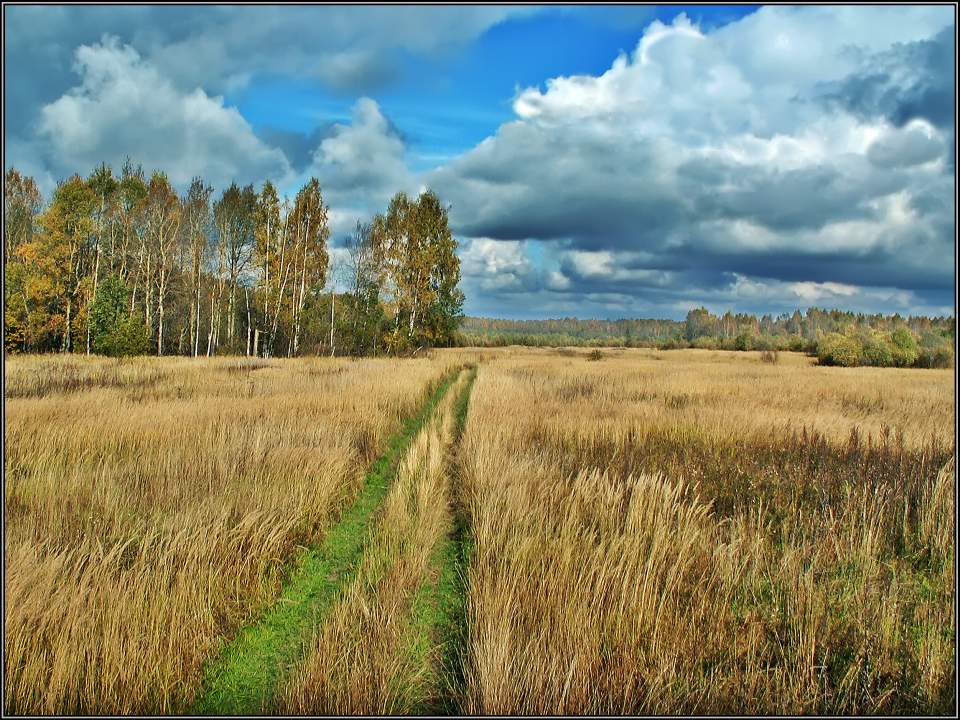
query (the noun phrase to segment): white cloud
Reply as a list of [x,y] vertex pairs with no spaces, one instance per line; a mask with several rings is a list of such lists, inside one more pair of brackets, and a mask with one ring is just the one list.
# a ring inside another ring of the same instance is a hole
[[420,183],[408,168],[406,144],[384,115],[375,100],[364,97],[355,102],[350,123],[337,123],[314,151],[312,161],[296,181],[289,184],[291,191],[313,175],[320,181],[325,201],[331,208],[331,230],[335,237],[353,231],[357,220],[368,220],[375,213],[385,211],[390,198],[398,191],[414,194],[420,191]]
[[693,280],[706,296],[729,283],[724,277],[781,277],[776,288],[765,281],[754,289],[794,303],[813,293],[842,300],[844,288],[871,285],[888,289],[873,299],[904,300],[888,288],[945,288],[952,276],[953,202],[945,156],[953,138],[932,121],[916,120],[898,128],[896,119],[830,105],[823,98],[824,86],[870,70],[873,55],[898,47],[897,62],[914,63],[898,75],[909,92],[916,92],[909,79],[925,73],[934,52],[915,50],[909,43],[942,44],[942,30],[953,25],[952,11],[941,7],[774,7],[768,7],[714,31],[704,32],[680,14],[671,25],[651,22],[631,53],[618,56],[605,73],[551,78],[542,87],[523,88],[514,99],[515,118],[473,149],[428,176],[453,204],[452,221],[463,234],[515,241],[536,238],[568,248],[557,256],[559,268],[544,271],[545,282],[574,296],[598,292],[603,283],[648,298],[655,289]]
[[917,118],[900,129],[890,126],[885,127],[876,139],[872,141],[867,149],[867,156],[873,164],[881,168],[909,167],[939,160],[944,156],[945,143],[939,132],[928,122]]
[[524,245],[519,243],[499,241],[486,238],[474,238],[466,240],[459,253],[462,275],[468,284],[484,292],[512,292],[528,290],[538,282],[538,272],[524,251]]
[[610,283],[633,283],[651,286],[667,286],[673,278],[670,272],[642,267],[643,254],[630,252],[618,252],[606,250],[598,251],[573,250],[560,253],[559,257],[561,262],[573,274],[587,280],[600,280]]
[[86,173],[103,160],[118,168],[127,155],[148,169],[162,168],[176,185],[185,185],[198,174],[219,188],[233,182],[262,182],[266,177],[281,182],[291,171],[284,153],[261,142],[237,109],[225,106],[222,97],[210,97],[199,87],[187,93],[179,90],[153,66],[128,45],[121,45],[116,38],[106,37],[101,43],[77,48],[75,68],[81,79],[80,84],[41,110],[38,134],[53,165],[65,174],[80,170]]
[[857,292],[857,288],[853,286],[839,283],[829,282],[819,283],[806,281],[808,282],[799,282],[790,284],[790,290],[800,298],[810,301],[816,301],[826,298],[849,297],[853,295]]
[[376,195],[378,200],[383,200],[397,191],[415,187],[415,182],[408,170],[405,160],[406,148],[404,142],[391,127],[375,101],[369,98],[360,98],[353,107],[351,124],[335,124],[330,136],[321,141],[314,154],[313,162],[308,171],[335,191],[346,192],[357,190]]

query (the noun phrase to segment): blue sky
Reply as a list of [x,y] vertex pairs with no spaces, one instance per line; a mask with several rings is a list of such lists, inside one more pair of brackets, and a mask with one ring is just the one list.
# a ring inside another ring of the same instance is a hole
[[955,214],[954,11],[949,7],[742,6],[170,7],[5,7],[5,162],[33,175],[48,193],[67,175],[88,172],[103,159],[118,167],[127,155],[184,186],[198,173],[221,190],[232,181],[260,183],[268,177],[290,193],[312,175],[319,178],[332,212],[335,245],[357,220],[383,209],[392,193],[433,187],[447,203],[460,248],[467,313],[511,317],[680,317],[700,303],[715,311],[783,312],[812,305],[875,312],[953,314]]
[[[486,29],[467,46],[434,58],[407,52],[397,53],[390,83],[372,84],[370,95],[405,137],[414,170],[424,171],[475,146],[513,116],[512,99],[518,88],[537,86],[552,77],[586,74],[597,75],[605,71],[618,54],[633,49],[643,28],[655,19],[668,23],[683,12],[705,28],[716,28],[753,12],[760,6],[676,6],[545,7],[531,15],[507,19]],[[352,89],[338,91],[301,78],[278,75],[266,77],[224,96],[227,104],[236,106],[258,132],[270,128],[308,134],[321,123],[348,122],[356,96]]]

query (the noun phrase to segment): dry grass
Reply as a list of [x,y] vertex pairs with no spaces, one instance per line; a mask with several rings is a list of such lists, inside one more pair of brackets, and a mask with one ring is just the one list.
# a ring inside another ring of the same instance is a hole
[[776,366],[731,354],[691,351],[662,354],[640,351],[611,352],[604,363],[588,363],[586,353],[562,356],[547,352],[507,351],[480,369],[462,446],[476,551],[470,571],[469,641],[466,713],[821,713],[948,712],[955,703],[953,389],[949,373],[818,369],[787,353]]
[[410,714],[430,701],[437,691],[433,685],[441,658],[429,626],[418,627],[418,603],[432,602],[423,590],[436,581],[436,569],[431,562],[444,538],[451,532],[446,456],[453,434],[455,402],[465,388],[468,373],[463,372],[448,392],[432,419],[414,440],[400,466],[395,483],[384,504],[382,517],[372,531],[357,578],[320,628],[309,654],[285,689],[277,711],[288,714]]
[[935,438],[944,443],[952,442],[955,398],[951,371],[884,368],[840,368],[816,366],[815,359],[796,353],[782,352],[776,365],[761,362],[760,352],[734,352],[698,350],[605,349],[603,362],[590,362],[588,349],[537,350],[532,348],[484,349],[483,357],[497,360],[506,376],[538,398],[537,415],[549,416],[556,411],[589,418],[584,431],[591,434],[621,431],[628,427],[668,426],[682,432],[719,439],[780,434],[801,430],[816,431],[833,440],[846,442],[855,426],[863,437],[882,437],[886,428],[903,433],[905,443],[912,447]]
[[299,545],[317,541],[361,484],[365,469],[403,417],[413,411],[449,366],[444,361],[312,360],[261,362],[238,360],[141,359],[121,362],[101,359],[16,357],[6,364],[5,479],[5,693],[8,712],[43,713],[170,712],[188,705],[198,688],[201,664],[217,650],[219,643],[277,595],[283,567]]
[[[455,454],[449,447],[462,377],[412,444],[369,540],[356,580],[318,628],[311,650],[277,700],[280,711],[295,713],[413,712],[453,696],[467,713],[950,713],[956,705],[954,385],[950,371],[818,367],[804,356],[784,352],[771,364],[756,353],[606,349],[595,363],[588,350],[443,350],[415,360],[316,360],[11,358],[6,367],[5,480],[5,711],[26,713],[177,712],[197,694],[201,665],[274,598],[297,546],[321,540],[389,437],[452,367],[480,363],[465,431]],[[440,687],[441,639],[423,588],[438,587],[436,557],[449,543],[454,508],[467,519],[473,547],[467,579],[467,627],[463,687]],[[459,483],[451,493],[449,459],[456,454]]]

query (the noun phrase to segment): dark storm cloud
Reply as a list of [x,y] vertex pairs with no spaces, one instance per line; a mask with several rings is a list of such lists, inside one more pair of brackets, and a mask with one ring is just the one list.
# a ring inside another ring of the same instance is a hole
[[650,179],[658,170],[660,155],[653,142],[641,140],[611,142],[574,127],[557,127],[547,131],[525,124],[515,123],[502,127],[496,136],[429,178],[431,185],[442,188],[454,206],[454,218],[461,233],[510,240],[575,238],[578,245],[585,248],[607,247],[623,238],[656,243],[682,216],[686,201]]
[[[858,50],[837,37],[834,57],[822,47],[824,72],[843,78],[830,85],[830,101],[797,103],[804,91],[784,92],[784,75],[821,93],[825,87],[802,63],[803,45],[790,43],[798,31],[809,32],[801,11],[777,9],[740,26],[727,26],[722,44],[682,24],[650,28],[633,57],[619,60],[601,77],[561,78],[519,94],[514,106],[519,118],[501,127],[497,134],[428,178],[453,205],[451,218],[458,233],[498,241],[534,239],[556,247],[539,276],[539,297],[590,298],[607,293],[672,309],[701,296],[738,307],[795,306],[820,302],[867,308],[873,303],[901,310],[921,296],[948,306],[953,281],[954,213],[953,165],[942,161],[952,142],[952,105],[944,106],[944,88],[953,82],[952,56],[944,67],[946,41],[952,38],[952,26],[921,41],[895,44],[880,51]],[[872,64],[886,78],[882,86],[840,69],[853,63]],[[894,35],[896,18],[879,14],[880,34]],[[846,15],[844,21],[868,38],[871,34]],[[769,69],[775,53],[782,76]],[[923,16],[927,28],[937,20]],[[782,53],[798,53],[793,62]]]
[[332,135],[333,123],[328,123],[318,127],[307,133],[268,127],[261,128],[257,134],[264,142],[283,151],[295,171],[302,172],[310,165],[315,151],[320,142]]
[[908,167],[933,161],[937,159],[943,155],[947,144],[926,133],[919,127],[912,127],[890,133],[885,137],[871,144],[867,153],[870,162],[879,167],[886,168]]
[[[948,263],[939,268],[902,266],[897,263],[895,255],[881,250],[873,250],[857,255],[829,252],[806,253],[786,251],[771,255],[760,255],[753,253],[712,253],[700,251],[699,259],[705,268],[723,268],[724,273],[734,273],[755,277],[764,277],[789,282],[836,282],[853,285],[867,284],[880,287],[897,287],[915,290],[949,290],[953,285],[953,268]],[[870,283],[864,283],[864,278],[869,278]]]
[[888,50],[874,55],[865,62],[863,68],[840,81],[822,84],[819,89],[821,98],[829,104],[841,107],[867,119],[884,117],[899,127],[914,119],[922,118],[941,128],[952,128],[954,121],[955,97],[955,27],[947,27],[928,40],[896,44]]
[[868,218],[874,214],[865,202],[901,189],[907,180],[892,173],[881,176],[864,172],[863,166],[843,168],[833,165],[820,165],[783,171],[733,163],[724,163],[713,160],[694,160],[678,168],[679,187],[693,202],[693,214],[686,222],[710,219],[747,219],[777,231],[820,228],[831,222]]

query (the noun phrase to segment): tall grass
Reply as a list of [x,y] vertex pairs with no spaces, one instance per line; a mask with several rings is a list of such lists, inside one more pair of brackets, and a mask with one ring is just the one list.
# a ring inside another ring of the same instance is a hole
[[[309,640],[309,652],[277,699],[276,709],[289,713],[409,713],[437,707],[438,695],[454,696],[466,713],[542,714],[573,713],[950,713],[956,706],[954,379],[948,371],[818,367],[802,355],[782,352],[777,363],[764,362],[759,353],[605,349],[600,363],[585,351],[452,350],[406,361],[181,359],[10,358],[5,369],[5,711],[16,713],[172,713],[191,707],[205,662],[276,597],[297,546],[320,542],[363,483],[364,473],[390,436],[453,367],[480,361],[464,433],[452,452],[463,375],[409,449],[365,549],[356,579]],[[463,687],[443,686],[447,633],[440,632],[438,555],[448,551],[456,516],[467,523],[471,540],[463,649]]]
[[20,357],[7,360],[5,488],[5,694],[8,713],[99,713],[172,712],[189,705],[198,689],[201,666],[229,636],[277,595],[285,566],[299,545],[318,541],[362,483],[363,472],[388,437],[446,371],[443,361],[303,360],[238,365],[236,360],[141,359],[127,362]]
[[[824,372],[787,359],[776,366],[735,362],[691,350],[659,373],[648,372],[640,353],[626,353],[598,364],[546,353],[504,353],[479,372],[463,443],[470,517],[476,543],[470,574],[467,713],[943,713],[955,705],[954,444],[948,440],[953,402],[949,375],[906,387],[899,376],[878,384],[872,370]],[[900,421],[913,417],[925,405],[925,436]],[[878,401],[862,406],[835,402],[845,396]]]

